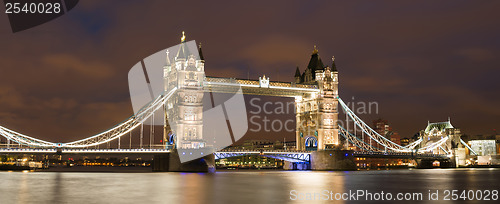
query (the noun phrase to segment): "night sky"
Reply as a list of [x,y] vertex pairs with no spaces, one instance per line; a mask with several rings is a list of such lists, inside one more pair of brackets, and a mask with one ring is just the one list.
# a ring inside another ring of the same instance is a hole
[[[17,33],[12,33],[7,16],[0,12],[0,125],[38,138],[56,142],[66,142],[84,138],[107,129],[133,114],[128,89],[127,75],[130,68],[140,60],[158,51],[180,43],[181,32],[185,31],[188,39],[202,43],[207,76],[231,77],[256,79],[263,74],[274,80],[292,81],[297,66],[304,72],[315,44],[319,48],[319,54],[326,65],[331,65],[331,58],[334,54],[340,77],[339,96],[348,101],[379,102],[379,114],[361,115],[368,123],[379,117],[388,120],[391,126],[403,137],[409,137],[426,126],[428,121],[446,121],[450,116],[452,124],[466,134],[493,134],[496,129],[500,129],[500,83],[498,79],[500,72],[500,1],[240,1],[203,1],[199,2],[155,1],[88,1],[84,0],[68,13],[48,23]],[[276,138],[271,133],[253,134],[251,138],[279,139],[284,137],[294,138],[294,133],[282,133]],[[293,114],[286,117],[294,119]]]

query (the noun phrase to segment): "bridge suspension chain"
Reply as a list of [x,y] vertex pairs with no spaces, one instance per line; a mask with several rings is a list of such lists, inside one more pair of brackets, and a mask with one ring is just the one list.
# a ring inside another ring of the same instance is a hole
[[[420,153],[432,151],[432,150],[437,148],[444,144],[449,138],[450,137],[446,136],[434,143],[430,143],[430,144],[424,147],[418,149],[419,154]],[[445,152],[447,152],[446,149]]]
[[403,147],[405,147],[411,149],[413,149],[423,141],[422,137],[421,139],[420,137],[419,139]]
[[14,131],[1,126],[0,127],[0,135],[7,138],[10,141],[16,142],[21,145],[25,145],[30,147],[49,148],[54,147],[77,148],[81,148],[95,146],[113,141],[130,132],[134,129],[143,124],[145,120],[151,117],[158,109],[162,107],[165,102],[176,92],[177,88],[174,88],[166,94],[158,97],[146,105],[133,116],[130,117],[121,123],[105,131],[90,137],[72,142],[66,143],[58,143],[50,142],[34,138]]
[[373,152],[377,151],[380,152],[383,151],[363,141],[363,140],[358,138],[357,136],[350,133],[344,128],[343,127],[339,125],[339,132],[346,140],[348,142],[365,151]]
[[[377,143],[383,146],[387,150],[388,149],[397,152],[415,152],[422,153],[429,152],[437,148],[443,148],[442,146],[450,137],[445,137],[438,141],[434,143],[429,143],[424,147],[422,147],[417,150],[415,149],[418,145],[422,143],[423,139],[421,138],[413,142],[408,145],[404,146],[397,144],[386,138],[375,131],[363,121],[339,98],[339,103],[343,109],[349,117],[346,117],[347,121],[350,117],[353,121],[354,125],[360,128],[362,132],[369,136],[370,140],[370,144],[367,146],[363,146],[364,144],[359,142],[365,140],[361,140],[355,136],[348,137],[350,142],[358,146],[363,149],[369,150],[365,148],[373,147],[379,149],[378,147],[374,147],[371,143],[372,139]],[[340,133],[344,132],[342,136],[349,135],[347,130],[340,128]],[[448,153],[450,151],[443,150]]]
[[375,131],[365,123],[357,116],[355,114],[352,110],[351,111],[344,102],[339,98],[338,100],[340,105],[347,114],[355,123],[355,125],[359,127],[362,131],[376,142],[386,148],[393,151],[400,152],[412,152],[412,149],[404,147],[393,142],[389,140]]
[[19,144],[25,145],[31,147],[51,147],[56,145],[56,143],[49,142],[31,137],[6,128],[1,126],[0,127],[0,135],[4,136],[8,141],[10,147],[10,141],[12,141]]
[[460,138],[460,142],[467,148],[469,149],[469,152],[470,150],[473,154],[477,156],[478,154],[464,141]]
[[173,88],[168,94],[158,97],[147,105],[142,108],[138,113],[131,117],[125,122],[107,131],[91,137],[81,140],[65,144],[65,146],[70,147],[74,147],[91,146],[101,144],[105,142],[111,141],[120,137],[136,128],[144,123],[144,121],[151,117],[158,109],[162,107],[165,102],[176,92],[177,88]]

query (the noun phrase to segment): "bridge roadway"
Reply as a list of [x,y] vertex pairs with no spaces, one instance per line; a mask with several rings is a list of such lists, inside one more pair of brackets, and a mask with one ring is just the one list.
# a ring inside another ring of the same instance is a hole
[[[172,150],[162,149],[75,149],[67,149],[63,148],[59,149],[53,148],[42,149],[32,148],[0,148],[0,154],[76,154],[151,154],[168,153]],[[289,161],[292,162],[310,162],[311,151],[301,151],[279,150],[223,150],[214,153],[215,159],[221,159],[239,156],[256,155]],[[353,152],[353,157],[376,158],[385,158],[408,159],[445,159],[449,156],[440,154],[422,154],[412,153],[384,152],[364,152],[357,151]]]
[[432,158],[441,159],[445,159],[449,158],[448,155],[440,154],[433,154],[413,153],[414,152],[408,153],[388,152],[363,152],[358,151],[354,152],[353,156],[357,157],[370,158],[386,158],[407,159],[423,159],[427,158],[431,159]]
[[[309,162],[312,151],[295,151],[273,150],[224,150],[214,153],[216,159],[220,159],[232,157],[237,156],[254,155],[258,155],[280,159],[295,162]],[[354,157],[373,158],[384,158],[407,159],[445,159],[450,158],[446,155],[440,154],[429,154],[413,153],[385,152],[368,152],[354,151],[353,154]]]

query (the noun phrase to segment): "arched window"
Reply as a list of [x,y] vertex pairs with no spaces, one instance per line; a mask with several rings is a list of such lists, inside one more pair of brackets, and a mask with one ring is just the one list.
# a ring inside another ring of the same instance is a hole
[[185,110],[184,115],[184,120],[189,121],[191,121],[196,120],[196,116],[191,109],[187,109],[189,110]]

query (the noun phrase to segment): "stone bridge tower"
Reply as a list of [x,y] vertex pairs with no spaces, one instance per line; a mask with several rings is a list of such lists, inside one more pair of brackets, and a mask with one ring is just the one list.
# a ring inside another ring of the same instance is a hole
[[321,90],[316,94],[305,94],[301,97],[295,98],[296,108],[296,146],[297,150],[317,150],[334,149],[338,148],[340,143],[339,139],[338,120],[338,72],[335,63],[335,58],[332,57],[333,62],[332,67],[324,67],[322,61],[315,46],[308,67],[301,76],[299,68],[298,67],[295,76],[295,83],[315,85]]
[[[171,140],[168,136],[169,128],[173,130],[172,142],[175,148],[192,149],[197,149],[205,147],[205,143],[203,139],[203,97],[204,93],[203,86],[203,82],[205,77],[204,70],[204,61],[203,57],[194,46],[195,52],[191,52],[189,47],[185,40],[184,31],[180,44],[172,64],[167,52],[166,64],[164,67],[165,93],[176,87],[178,88],[177,92],[167,103],[165,109],[169,119],[164,127],[164,134],[165,140]],[[200,49],[201,52],[201,44]]]
[[318,149],[332,149],[337,148],[339,144],[338,117],[338,73],[335,67],[334,57],[332,57],[333,63],[332,67],[335,70],[331,70],[328,66],[322,74],[317,72],[318,84],[320,89],[320,93],[318,96],[319,111],[318,109],[319,114],[318,143]]
[[429,122],[425,130],[420,130],[420,137],[422,137],[422,141],[420,145],[422,147],[428,146],[438,142],[444,138],[449,138],[441,145],[435,147],[437,148],[430,150],[435,154],[452,154],[456,148],[464,148],[460,141],[461,132],[459,128],[456,128],[452,125],[450,120],[447,121],[431,123]]

